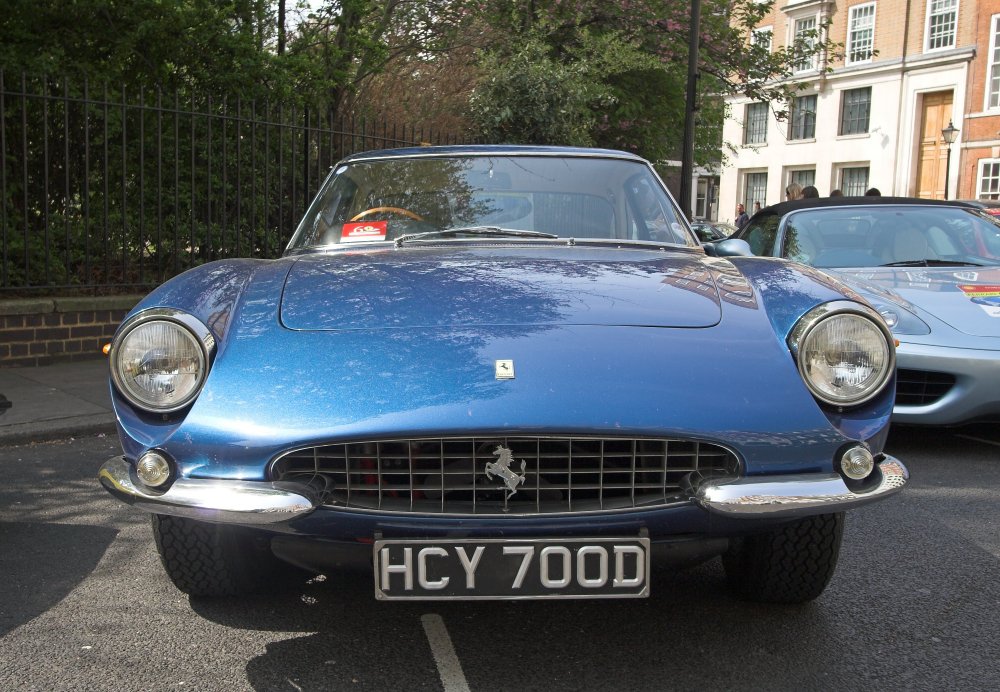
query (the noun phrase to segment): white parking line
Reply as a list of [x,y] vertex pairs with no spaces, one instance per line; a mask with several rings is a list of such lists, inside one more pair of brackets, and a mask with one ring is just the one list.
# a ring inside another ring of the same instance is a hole
[[955,436],[966,439],[996,446],[1000,446],[1000,442],[962,434],[958,434]]
[[469,692],[469,687],[444,622],[439,614],[426,614],[421,617],[422,624],[433,654],[445,692]]

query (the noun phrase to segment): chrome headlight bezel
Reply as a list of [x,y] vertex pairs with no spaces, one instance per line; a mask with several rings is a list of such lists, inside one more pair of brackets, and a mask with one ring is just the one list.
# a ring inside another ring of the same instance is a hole
[[[895,371],[895,340],[881,315],[866,305],[851,301],[844,300],[830,302],[816,307],[805,314],[795,325],[788,337],[788,344],[796,363],[800,376],[813,396],[823,403],[834,407],[847,408],[864,404],[882,393]],[[802,355],[803,349],[808,347],[809,339],[816,334],[816,329],[830,318],[851,316],[869,323],[881,334],[885,345],[885,360],[882,370],[875,379],[858,394],[849,396],[838,396],[818,386],[812,379],[808,370],[808,365]]]
[[[124,322],[115,338],[109,353],[109,362],[112,380],[119,393],[134,406],[140,409],[155,413],[170,413],[183,409],[192,403],[200,393],[207,378],[215,348],[215,339],[208,327],[195,317],[185,312],[171,308],[153,308],[137,313]],[[194,345],[198,363],[195,385],[184,396],[165,405],[142,397],[139,389],[129,385],[121,360],[123,349],[129,337],[136,329],[155,322],[161,322],[176,330]]]

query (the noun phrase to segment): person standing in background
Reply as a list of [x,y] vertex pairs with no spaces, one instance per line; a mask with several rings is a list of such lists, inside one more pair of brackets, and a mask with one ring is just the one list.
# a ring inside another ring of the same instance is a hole
[[735,222],[737,229],[742,230],[749,222],[749,217],[745,211],[745,207],[743,203],[739,203],[737,206],[737,216]]
[[802,187],[798,183],[792,182],[786,188],[786,196],[787,200],[791,201],[803,198],[802,197]]

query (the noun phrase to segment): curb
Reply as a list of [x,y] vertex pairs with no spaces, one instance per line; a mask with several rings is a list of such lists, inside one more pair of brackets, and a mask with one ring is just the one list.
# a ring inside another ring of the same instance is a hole
[[103,433],[108,434],[112,433],[117,434],[117,422],[114,413],[103,413],[78,416],[47,421],[38,421],[4,426],[0,426],[0,447],[12,446],[61,440],[71,437],[79,437]]

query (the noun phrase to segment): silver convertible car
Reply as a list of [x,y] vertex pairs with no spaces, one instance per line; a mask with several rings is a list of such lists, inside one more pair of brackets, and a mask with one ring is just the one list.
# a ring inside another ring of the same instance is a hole
[[100,470],[100,480],[111,494],[151,514],[152,532],[166,572],[177,587],[194,596],[224,595],[275,587],[285,574],[335,573],[347,561],[367,571],[379,600],[594,598],[644,598],[657,578],[649,569],[655,555],[682,563],[720,557],[734,592],[759,601],[800,602],[819,597],[835,570],[846,510],[890,496],[908,483],[905,466],[884,451],[894,397],[894,341],[882,317],[841,282],[803,265],[758,258],[702,248],[650,163],[628,153],[594,149],[476,146],[408,149],[357,154],[336,164],[279,260],[233,259],[202,265],[164,283],[138,304],[119,328],[110,350],[111,390],[123,449]]
[[949,425],[1000,417],[1000,221],[982,210],[966,203],[889,197],[846,197],[781,203],[762,210],[734,237],[748,241],[754,254],[789,258],[827,271],[857,290],[884,316],[899,344],[897,351],[898,380],[893,422],[912,424]]

